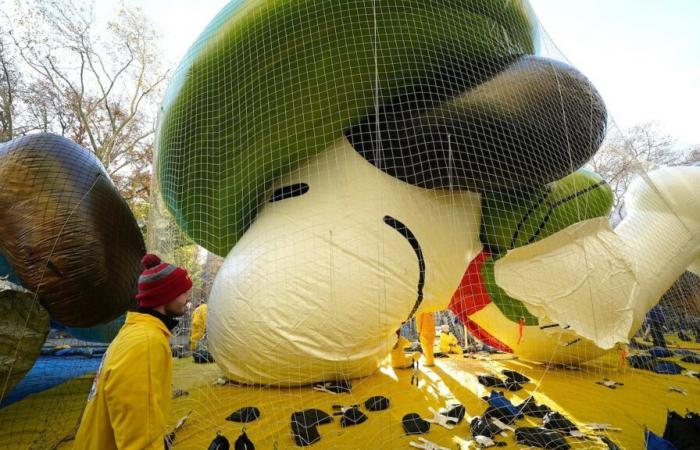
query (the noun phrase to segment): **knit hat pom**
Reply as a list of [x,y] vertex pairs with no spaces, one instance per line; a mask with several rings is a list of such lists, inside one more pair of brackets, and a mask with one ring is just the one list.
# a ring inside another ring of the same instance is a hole
[[148,253],[141,260],[142,267],[146,270],[161,264],[161,260],[157,255]]

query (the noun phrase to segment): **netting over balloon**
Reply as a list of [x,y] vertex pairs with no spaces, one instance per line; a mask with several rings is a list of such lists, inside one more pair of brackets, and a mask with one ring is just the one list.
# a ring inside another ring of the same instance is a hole
[[[397,448],[428,444],[414,434],[445,447],[474,448],[491,440],[550,448],[604,448],[608,439],[628,448],[641,448],[645,424],[660,435],[667,411],[697,407],[700,335],[700,166],[664,167],[639,173],[622,199],[591,163],[615,127],[595,86],[553,47],[527,1],[279,1],[230,2],[201,34],[175,72],[160,109],[148,247],[170,261],[186,265],[195,279],[194,303],[208,306],[187,315],[171,343],[176,357],[173,390],[175,448],[205,448],[215,439],[248,437],[260,448]],[[109,341],[121,324],[111,322],[129,307],[143,249],[140,234],[126,236],[134,221],[107,192],[97,197],[102,205],[75,217],[86,226],[75,230],[78,243],[103,235],[84,249],[72,247],[54,231],[74,219],[45,215],[66,198],[81,200],[68,211],[78,211],[103,179],[83,167],[88,156],[62,158],[58,138],[44,136],[46,164],[13,162],[23,140],[0,147],[0,270],[15,277],[16,285],[0,286],[26,339],[0,341],[0,352],[36,359],[52,319],[73,327],[108,327],[72,332],[79,339]],[[37,420],[19,406],[47,400],[37,396],[0,409],[12,422],[11,440],[50,446],[70,433],[72,423]],[[85,289],[81,275],[99,272],[103,260],[122,276],[120,289],[97,283]],[[30,280],[39,269],[86,295],[86,300]],[[38,186],[20,173],[37,166],[57,173],[40,175],[54,184]],[[32,231],[43,243],[24,252],[13,244]],[[59,407],[74,423],[82,406],[78,400]],[[60,262],[86,258],[84,251],[99,260],[64,269]],[[74,389],[60,395],[78,397],[90,387],[72,380]],[[624,204],[624,218],[613,227],[609,215]],[[23,376],[10,369],[9,380]]]

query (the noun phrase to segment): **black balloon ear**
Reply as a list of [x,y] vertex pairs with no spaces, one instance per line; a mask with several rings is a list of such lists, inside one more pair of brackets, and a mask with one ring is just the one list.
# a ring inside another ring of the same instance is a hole
[[577,70],[561,62],[534,56],[523,56],[515,58],[482,61],[468,64],[458,62],[437,68],[408,87],[404,93],[382,106],[377,114],[373,113],[345,132],[355,150],[376,167],[397,178],[419,187],[439,189],[468,189],[480,192],[504,189],[531,189],[559,179],[579,168],[598,150],[606,131],[607,113],[602,99],[590,82]]

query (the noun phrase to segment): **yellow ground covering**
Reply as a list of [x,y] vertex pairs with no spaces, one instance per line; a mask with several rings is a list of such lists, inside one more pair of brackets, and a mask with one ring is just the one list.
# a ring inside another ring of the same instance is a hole
[[[383,412],[365,412],[369,418],[365,423],[342,429],[338,420],[318,427],[322,440],[309,448],[318,449],[410,448],[407,443],[417,438],[404,436],[400,422],[405,413],[416,412],[425,417],[429,415],[428,407],[441,408],[447,401],[457,400],[465,406],[470,417],[482,414],[488,405],[480,397],[488,394],[488,389],[477,383],[476,374],[499,374],[504,367],[516,370],[533,379],[520,391],[505,395],[517,404],[533,392],[537,401],[563,413],[578,423],[603,422],[622,428],[623,432],[609,432],[608,436],[625,449],[643,449],[643,430],[645,426],[658,433],[663,433],[667,408],[681,412],[700,409],[700,380],[682,375],[660,375],[645,371],[618,367],[619,359],[615,353],[577,370],[544,367],[544,365],[509,359],[504,355],[474,359],[453,355],[448,359],[438,359],[436,368],[421,368],[419,388],[410,384],[412,370],[394,371],[386,366],[370,377],[353,381],[353,393],[337,395],[315,392],[308,388],[267,388],[212,384],[221,375],[215,364],[195,366],[190,359],[175,360],[174,388],[187,390],[189,394],[174,400],[173,422],[190,411],[190,418],[177,436],[175,449],[205,450],[218,431],[233,443],[244,425],[225,421],[230,413],[243,406],[257,406],[261,411],[261,419],[246,426],[247,433],[258,449],[297,448],[290,435],[290,416],[293,411],[317,407],[331,414],[333,404],[360,404],[374,394],[390,397],[391,407]],[[73,448],[70,441],[57,445],[71,431],[81,412],[91,380],[87,377],[74,380],[0,410],[0,448],[27,449]],[[473,443],[466,442],[470,435],[468,426],[464,421],[450,431],[434,424],[424,437],[449,448],[475,448]],[[580,440],[568,438],[574,449],[607,448],[598,440]],[[605,377],[625,384],[613,390],[595,383]],[[528,418],[516,422],[516,426],[539,425],[539,419]],[[687,390],[687,395],[668,390],[671,385]],[[512,444],[506,448],[519,448],[513,441],[512,434],[504,440]],[[680,363],[689,369],[700,370],[698,364]]]

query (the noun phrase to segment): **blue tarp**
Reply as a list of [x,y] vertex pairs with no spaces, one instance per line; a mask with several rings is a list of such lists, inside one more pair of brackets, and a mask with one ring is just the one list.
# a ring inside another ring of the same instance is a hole
[[490,405],[495,408],[505,413],[518,419],[522,419],[525,415],[506,398],[502,393],[495,391],[491,391],[489,396],[487,400]]
[[32,368],[27,374],[3,400],[0,404],[0,408],[4,407],[20,400],[31,394],[40,392],[49,389],[73,378],[78,377],[87,373],[96,371],[101,361],[101,358],[88,358],[81,356],[41,356],[37,360]]
[[666,440],[658,436],[652,432],[647,430],[645,433],[645,440],[646,444],[645,449],[648,450],[676,450],[675,446]]

